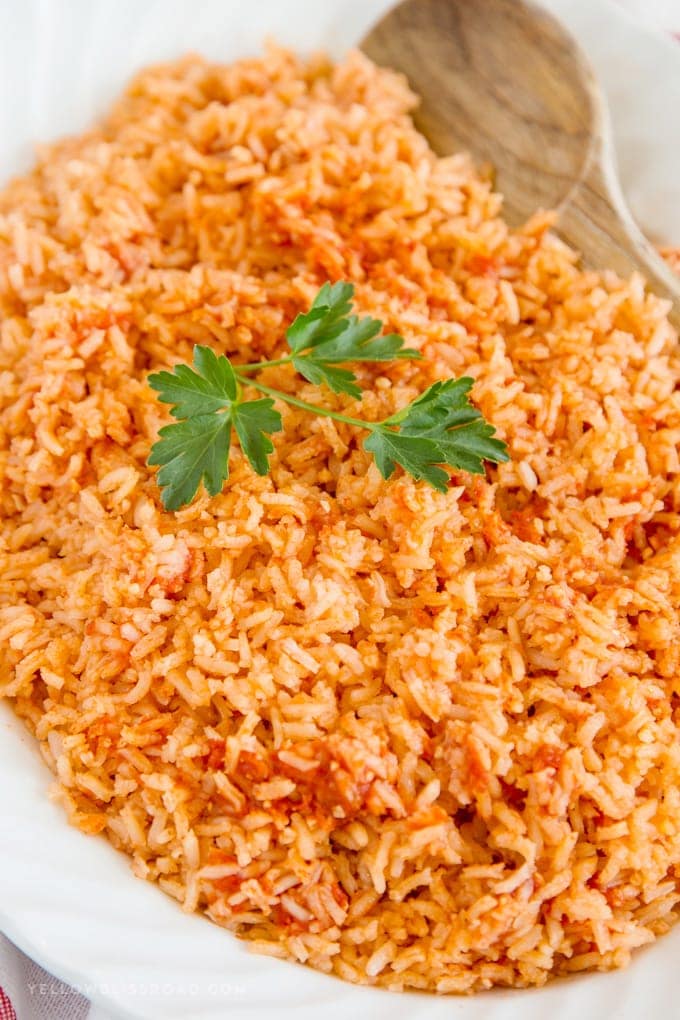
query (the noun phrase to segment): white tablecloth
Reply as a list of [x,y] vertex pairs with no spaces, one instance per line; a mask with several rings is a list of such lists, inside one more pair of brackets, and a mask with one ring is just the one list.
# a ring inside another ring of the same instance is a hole
[[[0,1020],[117,1020],[113,1015],[92,1004],[81,994],[50,975],[16,948],[10,941],[0,934]],[[619,0],[622,6],[646,24],[680,34],[680,0]]]
[[0,1020],[116,1020],[113,1015],[94,1006],[82,994],[50,975],[16,948],[7,938],[0,934]]

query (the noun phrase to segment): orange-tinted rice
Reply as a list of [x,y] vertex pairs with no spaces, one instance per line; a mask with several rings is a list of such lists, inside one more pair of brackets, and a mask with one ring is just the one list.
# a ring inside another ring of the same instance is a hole
[[[501,218],[501,200],[464,155],[437,159],[408,119],[414,100],[401,79],[355,54],[336,66],[271,49],[264,58],[225,67],[190,58],[140,74],[100,128],[42,150],[36,169],[0,195],[0,690],[36,735],[72,821],[87,833],[101,833],[131,857],[134,872],[273,955],[291,957],[353,981],[458,993],[498,985],[540,985],[552,974],[618,966],[674,923],[680,884],[680,362],[663,303],[645,292],[642,281],[583,271],[542,214],[512,233]],[[270,476],[256,477],[235,444],[224,494],[166,514],[145,458],[167,414],[145,382],[148,371],[190,360],[194,342],[249,362],[282,353],[284,328],[327,280],[354,280],[358,304],[423,351],[425,361],[361,369],[366,392],[359,408],[278,368],[267,371],[269,384],[374,419],[401,407],[435,379],[468,373],[475,377],[474,400],[510,446],[512,461],[478,478],[456,473],[445,496],[400,474],[385,483],[362,448],[358,430],[285,407]]]

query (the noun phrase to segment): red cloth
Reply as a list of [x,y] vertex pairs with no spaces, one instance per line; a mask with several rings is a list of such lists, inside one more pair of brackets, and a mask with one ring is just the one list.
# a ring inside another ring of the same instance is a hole
[[2,988],[0,988],[0,1020],[17,1020],[16,1013],[9,999],[5,994]]

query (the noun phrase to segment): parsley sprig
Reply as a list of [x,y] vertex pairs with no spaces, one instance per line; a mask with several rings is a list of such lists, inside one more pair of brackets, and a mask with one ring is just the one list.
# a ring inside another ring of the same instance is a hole
[[[211,497],[219,493],[228,477],[232,431],[236,432],[242,451],[257,474],[267,475],[273,446],[270,436],[282,429],[282,419],[274,404],[278,400],[319,416],[325,416],[370,432],[363,447],[372,454],[383,477],[389,480],[398,464],[416,480],[423,480],[444,493],[450,480],[442,465],[482,475],[485,461],[497,463],[509,460],[506,445],[494,437],[495,429],[468,400],[473,381],[470,377],[436,382],[403,410],[379,422],[369,422],[299,399],[249,377],[265,368],[289,364],[308,381],[355,398],[362,397],[356,376],[346,365],[351,362],[387,362],[402,358],[420,359],[418,351],[405,347],[403,338],[395,334],[381,334],[381,321],[351,314],[354,285],[342,282],[322,287],[308,312],[299,314],[285,333],[290,354],[275,360],[235,366],[223,355],[217,356],[212,349],[198,344],[193,351],[193,368],[185,364],[149,376],[149,382],[176,421],[160,429],[158,440],[153,446],[147,463],[160,466],[157,478],[166,510],[176,510],[192,501],[202,481]],[[253,400],[243,398],[243,386],[252,387],[266,396]]]

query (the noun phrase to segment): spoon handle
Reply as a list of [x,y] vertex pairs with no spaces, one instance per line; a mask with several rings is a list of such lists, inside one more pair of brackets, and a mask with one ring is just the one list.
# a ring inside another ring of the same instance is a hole
[[624,277],[629,277],[634,270],[643,273],[655,295],[673,302],[668,314],[672,326],[680,333],[680,279],[666,264],[642,233],[633,219],[619,186],[610,147],[605,137],[594,144],[590,160],[582,177],[573,188],[559,212],[558,231],[567,242],[585,255],[587,263],[594,266],[611,268]]

